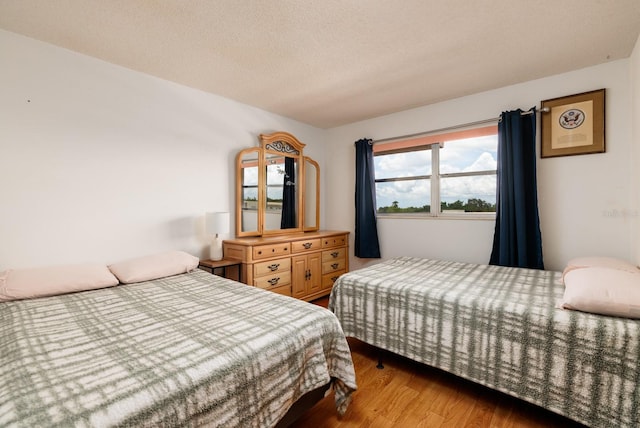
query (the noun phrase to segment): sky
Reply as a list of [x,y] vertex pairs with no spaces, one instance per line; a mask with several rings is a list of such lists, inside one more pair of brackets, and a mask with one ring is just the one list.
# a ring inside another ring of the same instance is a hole
[[[453,141],[447,141],[439,151],[440,157],[440,174],[448,173],[487,170],[495,170],[497,166],[497,135]],[[425,205],[430,205],[430,184],[428,180],[413,180],[407,181],[380,183],[376,185],[377,207],[391,206],[394,201],[398,201],[398,207],[421,207]],[[496,191],[496,175],[488,176],[441,178],[441,201],[452,202],[459,200],[465,202],[471,198],[478,198],[494,204]],[[426,150],[419,152],[413,152],[374,157],[376,178],[406,177],[431,174],[431,150]]]
[[[270,184],[276,184],[280,186],[270,187],[268,197],[274,199],[282,199],[282,195],[283,189],[281,185],[284,183],[284,164],[280,163],[281,164],[267,165],[267,182]],[[257,165],[256,167],[244,168],[244,179],[243,184],[249,186],[255,186],[257,187],[245,189],[245,197],[250,198],[257,198],[258,170]]]

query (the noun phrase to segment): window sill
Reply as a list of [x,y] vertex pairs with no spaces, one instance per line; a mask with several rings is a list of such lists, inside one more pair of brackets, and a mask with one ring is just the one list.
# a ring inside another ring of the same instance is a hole
[[496,214],[492,212],[493,213],[479,213],[457,214],[449,213],[451,214],[440,214],[436,216],[429,214],[409,214],[405,213],[393,214],[377,214],[377,219],[387,220],[388,219],[402,219],[425,220],[472,220],[495,221]]

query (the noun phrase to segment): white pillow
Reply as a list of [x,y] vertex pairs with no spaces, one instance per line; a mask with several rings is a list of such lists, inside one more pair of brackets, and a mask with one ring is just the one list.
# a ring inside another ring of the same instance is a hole
[[118,284],[118,280],[105,265],[88,264],[60,266],[26,269],[8,270],[0,273],[0,301],[6,301],[47,296],[113,286]]
[[197,268],[199,263],[199,259],[187,253],[180,251],[170,251],[168,252],[146,256],[133,259],[113,264],[109,266],[110,271],[118,278],[121,283],[135,283],[189,272]]
[[569,271],[565,277],[565,291],[561,304],[561,308],[571,309],[600,314],[631,318],[640,318],[640,273],[636,273],[603,267],[588,267]]
[[640,269],[636,266],[627,261],[620,259],[609,257],[580,257],[569,260],[563,272],[563,280],[568,272],[577,269],[589,267],[603,267],[636,273],[640,273]]

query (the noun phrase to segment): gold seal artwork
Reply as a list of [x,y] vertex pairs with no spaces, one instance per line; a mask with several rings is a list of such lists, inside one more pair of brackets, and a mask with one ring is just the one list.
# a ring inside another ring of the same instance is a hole
[[593,101],[582,102],[551,108],[551,121],[554,126],[554,130],[552,144],[552,149],[586,146],[593,145]]

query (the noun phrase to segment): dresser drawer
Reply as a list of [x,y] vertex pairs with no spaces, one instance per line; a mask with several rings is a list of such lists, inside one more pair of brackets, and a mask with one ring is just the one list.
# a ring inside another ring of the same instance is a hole
[[335,235],[337,236],[332,236],[323,238],[322,241],[322,248],[329,248],[348,245],[347,244],[348,242],[347,235]]
[[307,251],[317,250],[321,248],[322,244],[322,239],[307,239],[309,240],[293,241],[292,244],[292,253],[299,253]]
[[271,290],[272,288],[290,284],[291,280],[291,273],[288,271],[257,278],[254,278],[254,286],[265,289]]
[[288,241],[287,243],[263,245],[253,247],[252,255],[254,260],[257,260],[282,256],[290,255],[290,244]]
[[344,248],[338,248],[336,249],[323,251],[322,256],[322,261],[325,262],[337,260],[341,259],[344,260],[345,258],[346,249]]
[[284,295],[291,297],[292,295],[292,290],[291,285],[283,285],[285,286],[280,286],[272,288],[271,287],[268,291]]
[[322,280],[322,289],[329,289],[333,287],[333,285],[340,275],[344,274],[346,272],[343,270],[335,272],[329,274],[323,275]]
[[261,276],[284,272],[291,272],[291,258],[283,258],[285,259],[280,259],[263,262],[258,263],[254,264],[254,277],[261,277]]
[[323,262],[322,265],[322,274],[328,274],[341,270],[345,270],[345,261],[344,259],[340,259],[338,260]]

